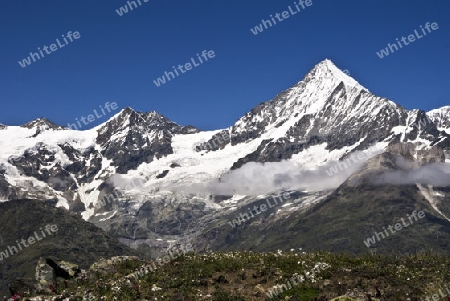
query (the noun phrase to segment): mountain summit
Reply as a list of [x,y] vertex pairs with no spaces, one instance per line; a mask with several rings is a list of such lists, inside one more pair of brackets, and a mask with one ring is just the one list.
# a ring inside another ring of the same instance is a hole
[[325,59],[319,63],[307,74],[303,80],[304,81],[309,78],[319,79],[328,79],[332,78],[342,82],[346,85],[350,87],[354,87],[369,92],[366,88],[359,84],[357,81],[337,67],[331,60]]
[[22,127],[30,129],[35,128],[41,130],[41,131],[46,130],[52,129],[53,130],[61,130],[65,129],[61,126],[60,126],[45,118],[39,118],[32,121],[26,123],[21,126]]
[[[9,126],[0,130],[0,199],[5,201],[19,198],[53,199],[56,205],[78,214],[131,245],[144,245],[154,251],[166,247],[187,237],[193,238],[207,230],[237,245],[237,240],[221,236],[237,230],[223,230],[236,212],[245,213],[246,206],[284,192],[291,196],[283,205],[269,211],[265,218],[269,221],[267,233],[275,233],[269,224],[288,217],[295,223],[316,205],[325,211],[317,211],[317,216],[336,207],[335,203],[325,206],[331,200],[354,200],[347,209],[364,207],[353,197],[368,188],[373,176],[381,176],[380,183],[400,171],[408,174],[402,183],[410,183],[419,176],[404,167],[422,168],[426,164],[437,164],[425,169],[429,179],[445,179],[445,169],[450,159],[450,136],[449,107],[431,111],[408,110],[387,99],[375,95],[339,69],[328,59],[317,64],[297,83],[268,101],[256,106],[228,128],[214,131],[201,131],[191,126],[180,126],[155,111],[143,113],[126,108],[101,125],[86,131],[60,131],[59,127],[44,119],[39,119],[20,127]],[[450,216],[447,207],[440,205],[448,195],[443,188],[435,188],[428,181],[426,186],[410,186],[408,204],[432,205],[427,212],[432,216]],[[198,239],[202,247],[224,248],[221,244]],[[394,198],[403,199],[404,188],[396,186]],[[354,215],[367,217],[373,213],[359,211]],[[313,225],[315,218],[309,218],[305,226]],[[325,237],[335,237],[326,230],[322,230]],[[269,241],[260,248],[272,248]],[[394,215],[400,208],[392,205]],[[383,202],[388,204],[392,201],[386,197]],[[314,245],[314,237],[306,238]],[[332,240],[327,240],[327,245],[332,246]],[[361,246],[352,249],[361,252]],[[332,195],[341,191],[343,196]]]

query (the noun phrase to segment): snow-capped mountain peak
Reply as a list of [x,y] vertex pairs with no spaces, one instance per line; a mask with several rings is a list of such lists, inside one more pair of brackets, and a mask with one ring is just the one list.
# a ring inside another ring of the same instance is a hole
[[427,116],[435,123],[438,128],[438,129],[443,130],[450,134],[450,106],[445,106],[440,108],[432,110],[428,112],[427,111]]
[[333,78],[340,82],[342,82],[347,86],[352,87],[369,92],[367,89],[350,76],[337,67],[331,60],[325,59],[316,65],[305,77],[306,78],[324,79],[328,79]]
[[446,118],[444,117],[450,118],[450,106],[443,106],[443,107],[436,109],[430,110],[430,111],[426,113],[432,115],[437,115],[441,117]]
[[[448,145],[449,135],[436,130],[434,124],[423,126],[420,121],[426,119],[423,112],[408,111],[385,98],[375,96],[328,60],[324,60],[315,66],[301,81],[279,94],[272,100],[258,105],[225,130],[202,132],[191,126],[180,126],[157,112],[138,112],[128,107],[122,110],[101,125],[86,131],[41,131],[54,123],[44,119],[38,119],[20,127],[10,127],[0,132],[0,197],[7,199],[26,194],[19,189],[22,174],[35,185],[46,187],[48,198],[66,199],[65,204],[74,204],[79,201],[75,192],[83,196],[85,217],[95,212],[87,208],[115,189],[114,184],[107,180],[117,174],[133,179],[138,178],[144,181],[148,187],[159,189],[176,185],[182,187],[217,179],[242,167],[277,162],[303,168],[316,168],[343,158],[356,151],[382,150],[390,143],[414,142],[417,148],[429,148],[432,144],[441,147]],[[234,190],[220,190],[221,195],[234,194]],[[448,106],[440,109],[440,117],[448,113]],[[64,184],[52,178],[64,178]],[[264,185],[264,189],[276,189],[272,186]],[[74,195],[64,193],[70,190]],[[13,160],[9,157],[18,154]],[[203,147],[196,147],[199,142]]]
[[61,130],[65,129],[64,127],[60,126],[45,118],[38,118],[34,120],[21,125],[21,127],[31,129],[35,128],[40,130],[40,131],[52,129],[53,130]]
[[130,130],[133,130],[142,133],[149,133],[155,131],[162,131],[164,130],[172,132],[173,130],[178,131],[183,128],[187,132],[198,132],[195,128],[189,126],[183,127],[170,120],[156,111],[146,112],[138,112],[129,107],[127,107],[103,124],[98,129],[100,136],[105,134],[107,132],[122,136],[127,135]]

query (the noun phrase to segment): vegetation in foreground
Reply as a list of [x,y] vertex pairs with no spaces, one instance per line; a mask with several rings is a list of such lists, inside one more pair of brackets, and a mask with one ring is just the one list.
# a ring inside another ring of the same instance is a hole
[[[144,262],[133,256],[115,263],[113,259],[97,263],[76,278],[68,281],[68,287],[56,295],[42,296],[49,300],[117,300],[121,301],[142,300],[178,300],[182,301],[209,300],[331,300],[340,296],[339,300],[422,300],[429,296],[443,292],[450,282],[450,258],[425,254],[398,257],[373,255],[354,256],[321,252],[309,253],[291,250],[291,252],[258,253],[248,252],[238,252],[197,254],[189,253],[160,266],[156,264],[157,269],[136,277],[132,275],[151,262]],[[272,298],[266,294],[277,285],[285,284],[295,274],[308,275],[304,281],[285,290]],[[327,268],[314,274],[310,273],[318,263],[326,264]],[[59,295],[61,299],[51,299]],[[443,296],[437,300],[446,300]]]

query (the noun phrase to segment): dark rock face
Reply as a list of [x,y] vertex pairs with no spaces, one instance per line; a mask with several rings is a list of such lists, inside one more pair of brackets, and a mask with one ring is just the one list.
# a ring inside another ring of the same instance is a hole
[[4,174],[4,170],[0,170],[0,198],[6,199],[11,198],[9,197],[15,198],[17,197],[17,193],[15,188],[11,186],[5,178]]
[[215,151],[221,149],[223,149],[226,145],[230,143],[231,140],[229,131],[228,130],[224,130],[212,136],[212,138],[206,142],[202,143],[201,144],[196,146],[196,150],[197,152],[205,150],[208,151]]
[[11,164],[18,168],[21,173],[26,176],[33,177],[40,181],[46,182],[54,189],[60,191],[64,191],[77,188],[77,186],[70,173],[58,162],[55,163],[55,153],[48,149],[48,147],[43,143],[38,143],[34,148],[25,151],[22,157],[10,157],[9,162]]
[[[360,142],[356,149],[363,150],[378,142],[389,139],[394,143],[423,139],[430,141],[439,141],[439,145],[447,149],[450,137],[446,132],[438,131],[435,125],[431,122],[421,129],[415,128],[401,140],[403,135],[391,135],[392,129],[398,126],[407,126],[408,112],[399,106],[395,106],[384,100],[378,105],[378,114],[370,117],[371,111],[366,115],[354,114],[362,98],[368,99],[374,97],[362,89],[354,100],[349,99],[341,82],[324,104],[327,109],[314,115],[310,114],[304,115],[291,127],[287,130],[284,137],[273,140],[263,140],[257,150],[240,159],[233,165],[232,169],[236,169],[248,162],[276,162],[291,158],[293,154],[297,154],[310,147],[318,144],[327,143],[326,149],[331,151],[348,146],[352,146]],[[420,120],[426,118],[425,112],[419,111],[413,120],[413,124],[418,124]],[[341,107],[343,102],[353,103],[343,111],[334,111],[330,108]],[[251,128],[258,128],[268,126],[253,122],[245,126]],[[254,116],[271,115],[274,113],[265,113],[259,112]],[[256,113],[252,111],[245,116]],[[252,119],[246,116],[245,120]],[[243,124],[238,124],[241,129]],[[277,99],[282,98],[280,95]]]
[[87,151],[83,153],[73,148],[70,144],[58,145],[73,163],[66,165],[64,169],[70,173],[76,175],[77,181],[78,184],[89,183],[93,181],[94,177],[98,174],[102,167],[102,156],[98,151],[93,148],[88,149]]
[[171,146],[172,136],[176,134],[186,134],[199,132],[194,127],[184,127],[170,121],[166,118],[156,112],[144,113],[138,113],[127,107],[121,114],[98,130],[97,142],[102,148],[102,155],[107,158],[112,160],[117,169],[117,173],[125,173],[130,170],[137,168],[140,164],[152,162],[156,158],[160,158],[174,152]]
[[165,177],[169,172],[169,170],[165,170],[160,174],[155,177],[159,179],[160,179]]
[[[269,145],[269,140],[265,140],[267,141],[263,141],[256,151],[250,154],[243,158],[241,158],[236,162],[235,162],[231,168],[231,170],[235,170],[241,167],[246,163],[251,162],[261,162],[261,153],[265,148],[265,147]],[[273,161],[280,161],[280,159],[276,160]]]
[[39,118],[35,120],[34,120],[23,125],[20,127],[31,129],[35,128],[35,132],[32,136],[32,137],[36,137],[40,134],[45,131],[52,130],[57,131],[61,130],[65,130],[67,128],[58,125],[45,118]]
[[[436,113],[434,118],[428,118],[424,111],[411,112],[385,98],[381,98],[374,95],[361,86],[350,86],[342,81],[336,81],[334,85],[328,86],[329,92],[319,111],[309,114],[303,114],[316,103],[308,103],[309,99],[300,100],[303,93],[309,91],[309,85],[316,85],[318,90],[324,89],[325,85],[320,77],[325,71],[330,72],[329,68],[321,63],[305,76],[301,82],[276,96],[273,100],[259,105],[250,111],[231,127],[230,134],[231,138],[218,147],[209,147],[208,151],[218,151],[227,144],[235,145],[259,138],[265,134],[268,138],[262,140],[260,145],[256,150],[237,160],[231,169],[236,169],[248,162],[276,162],[287,159],[300,152],[318,144],[326,143],[326,149],[330,151],[336,150],[357,145],[356,150],[364,150],[376,143],[387,140],[392,143],[406,142],[421,139],[439,144],[441,148],[449,148],[450,134],[438,130],[433,120],[438,121],[440,126],[449,124],[450,117],[442,118],[442,112]],[[281,138],[271,139],[267,132],[273,129],[285,128]],[[391,133],[395,127],[404,127],[412,129],[405,135]],[[213,136],[207,143],[211,145],[218,139]],[[296,120],[291,127],[286,127],[286,121],[292,124],[292,120]]]

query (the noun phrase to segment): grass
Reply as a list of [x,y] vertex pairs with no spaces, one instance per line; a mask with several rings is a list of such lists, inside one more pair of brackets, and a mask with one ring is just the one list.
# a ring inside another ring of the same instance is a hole
[[123,262],[113,271],[105,272],[88,271],[88,280],[73,282],[65,292],[65,296],[83,296],[84,292],[89,291],[99,300],[139,300],[179,300],[183,301],[210,300],[269,300],[265,292],[277,285],[283,284],[295,274],[304,274],[311,271],[313,267],[319,263],[326,263],[330,267],[320,271],[303,282],[283,292],[270,300],[330,300],[351,292],[362,300],[367,300],[367,295],[376,296],[378,288],[384,300],[419,300],[426,296],[436,292],[450,282],[450,258],[441,256],[421,253],[415,255],[399,257],[372,255],[354,256],[321,252],[308,253],[300,252],[290,252],[284,253],[280,251],[268,253],[238,252],[197,254],[190,253],[180,257],[137,279],[128,276],[149,262],[134,259]]

